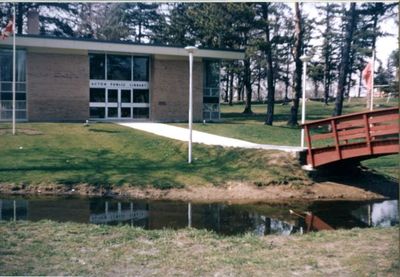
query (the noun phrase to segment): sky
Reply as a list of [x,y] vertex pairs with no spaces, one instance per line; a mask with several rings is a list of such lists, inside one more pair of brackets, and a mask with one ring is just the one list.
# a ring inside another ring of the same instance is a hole
[[383,37],[378,38],[377,41],[376,50],[376,54],[377,58],[383,61],[385,67],[387,59],[393,50],[397,49],[399,45],[398,46],[399,27],[395,24],[394,20],[390,20],[382,25],[383,30],[389,33],[393,33],[393,36]]

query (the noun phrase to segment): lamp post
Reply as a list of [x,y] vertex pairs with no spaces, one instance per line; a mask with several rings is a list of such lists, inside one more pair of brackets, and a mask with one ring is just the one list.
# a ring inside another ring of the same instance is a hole
[[[305,122],[305,112],[306,90],[306,77],[307,63],[311,60],[311,56],[308,56],[304,54],[300,57],[300,59],[303,63],[303,82],[302,101],[302,112],[301,123],[304,124]],[[304,135],[304,126],[301,131],[301,146],[303,149],[305,144]]]
[[375,48],[373,51],[372,57],[372,61],[371,78],[372,78],[371,83],[371,90],[370,101],[371,105],[370,106],[370,110],[373,111],[374,99],[374,77],[375,61]]
[[188,117],[189,131],[188,152],[188,163],[190,164],[192,161],[192,127],[193,115],[192,108],[193,102],[192,104],[193,94],[193,83],[192,79],[193,67],[193,54],[197,49],[197,47],[193,46],[188,46],[184,49],[188,52],[189,56],[189,113]]

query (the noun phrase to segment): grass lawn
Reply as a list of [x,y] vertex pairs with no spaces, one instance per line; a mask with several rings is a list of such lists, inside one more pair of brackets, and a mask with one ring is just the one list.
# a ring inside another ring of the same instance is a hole
[[194,164],[187,164],[187,144],[109,123],[97,123],[85,128],[83,124],[55,123],[19,123],[18,128],[18,133],[15,137],[10,134],[10,124],[0,124],[0,183],[50,183],[73,184],[84,183],[103,186],[128,184],[138,186],[150,185],[163,189],[209,183],[216,185],[229,181],[245,181],[253,183],[264,183],[270,181],[280,182],[288,179],[295,180],[304,180],[306,176],[291,159],[283,157],[278,164],[270,158],[272,152],[257,150],[224,149],[220,147],[209,147],[201,145],[195,145],[193,151]]
[[398,248],[399,236],[398,228],[394,227],[384,229],[376,228],[331,231],[289,236],[272,236],[259,237],[249,234],[240,236],[224,237],[204,230],[186,229],[176,231],[167,229],[150,231],[126,226],[102,226],[71,223],[57,223],[49,221],[33,222],[3,222],[0,226],[0,275],[84,275],[107,276],[268,276],[397,276],[400,269]]
[[[195,162],[191,165],[187,164],[187,144],[112,124],[97,123],[85,128],[83,124],[61,123],[17,123],[18,133],[16,137],[10,134],[10,124],[0,123],[0,183],[36,184],[57,183],[69,185],[81,183],[104,186],[128,184],[138,186],[152,185],[157,188],[165,189],[187,185],[213,184],[217,185],[231,181],[241,181],[259,184],[282,183],[308,180],[306,174],[300,170],[296,161],[286,156],[276,158],[274,151],[228,149],[195,145],[193,155]],[[298,145],[300,129],[287,127],[286,123],[289,106],[276,105],[276,126],[267,126],[263,124],[265,105],[254,105],[254,114],[246,117],[240,113],[243,107],[239,105],[229,106],[222,105],[224,122],[220,123],[195,124],[195,129],[208,132],[257,142],[282,145]],[[398,157],[394,155],[364,162],[366,165],[397,178]],[[308,106],[310,118],[314,119],[329,116],[329,112],[322,103],[310,102]],[[354,101],[345,107],[345,111],[361,109],[364,104]]]

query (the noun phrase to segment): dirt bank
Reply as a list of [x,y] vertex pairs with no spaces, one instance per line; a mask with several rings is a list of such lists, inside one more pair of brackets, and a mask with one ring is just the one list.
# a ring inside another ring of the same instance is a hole
[[356,187],[341,184],[333,182],[324,182],[307,185],[273,185],[262,187],[246,183],[232,183],[221,186],[206,185],[195,187],[190,187],[179,189],[169,189],[163,190],[152,188],[147,188],[128,186],[116,186],[108,188],[100,188],[86,184],[82,184],[71,186],[53,184],[29,185],[0,184],[0,193],[5,194],[26,194],[49,195],[74,195],[97,196],[108,196],[129,197],[141,199],[166,200],[177,200],[197,202],[218,202],[241,203],[270,202],[276,202],[300,200],[308,201],[319,200],[361,200],[384,199],[382,195]]

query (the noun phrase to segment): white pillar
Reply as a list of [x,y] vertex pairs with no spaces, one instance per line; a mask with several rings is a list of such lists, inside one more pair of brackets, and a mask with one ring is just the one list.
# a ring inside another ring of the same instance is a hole
[[374,100],[374,79],[375,63],[375,49],[373,49],[372,59],[372,63],[371,78],[372,78],[371,83],[371,93],[370,98],[371,96],[370,103],[370,108],[371,112],[373,110]]
[[[303,63],[303,80],[302,99],[302,109],[301,124],[303,124],[305,123],[306,103],[306,85],[307,61],[308,63],[311,59],[311,56],[306,56],[304,53],[300,58],[300,59]],[[305,137],[304,131],[304,127],[302,127],[301,132],[301,147],[304,148],[305,142],[304,136]]]
[[15,15],[16,17],[15,8],[15,3],[13,6],[13,72],[12,79],[13,77],[12,86],[12,134],[15,135],[16,131],[16,104],[16,37],[15,28],[16,30],[15,21]]
[[192,226],[192,209],[190,201],[188,204],[188,227],[191,228]]
[[17,212],[16,209],[17,211],[16,201],[15,199],[13,202],[13,221],[16,221],[17,216]]
[[[303,64],[303,82],[302,101],[302,111],[301,120],[301,124],[304,124],[305,122],[305,114],[306,90],[306,75],[307,65],[307,61],[304,61]],[[304,127],[302,127],[301,132],[301,147],[304,148],[305,144],[305,140]]]
[[188,157],[188,163],[191,163],[192,161],[192,124],[193,118],[192,105],[193,105],[192,101],[193,95],[192,86],[193,84],[192,83],[193,59],[193,52],[190,52],[189,55],[189,76],[190,74],[189,81],[189,128],[189,138]]
[[189,108],[188,123],[189,131],[188,152],[188,163],[190,164],[192,161],[192,131],[193,111],[192,113],[193,105],[193,79],[192,81],[193,75],[193,54],[197,48],[197,47],[192,46],[188,46],[184,48],[189,54]]

